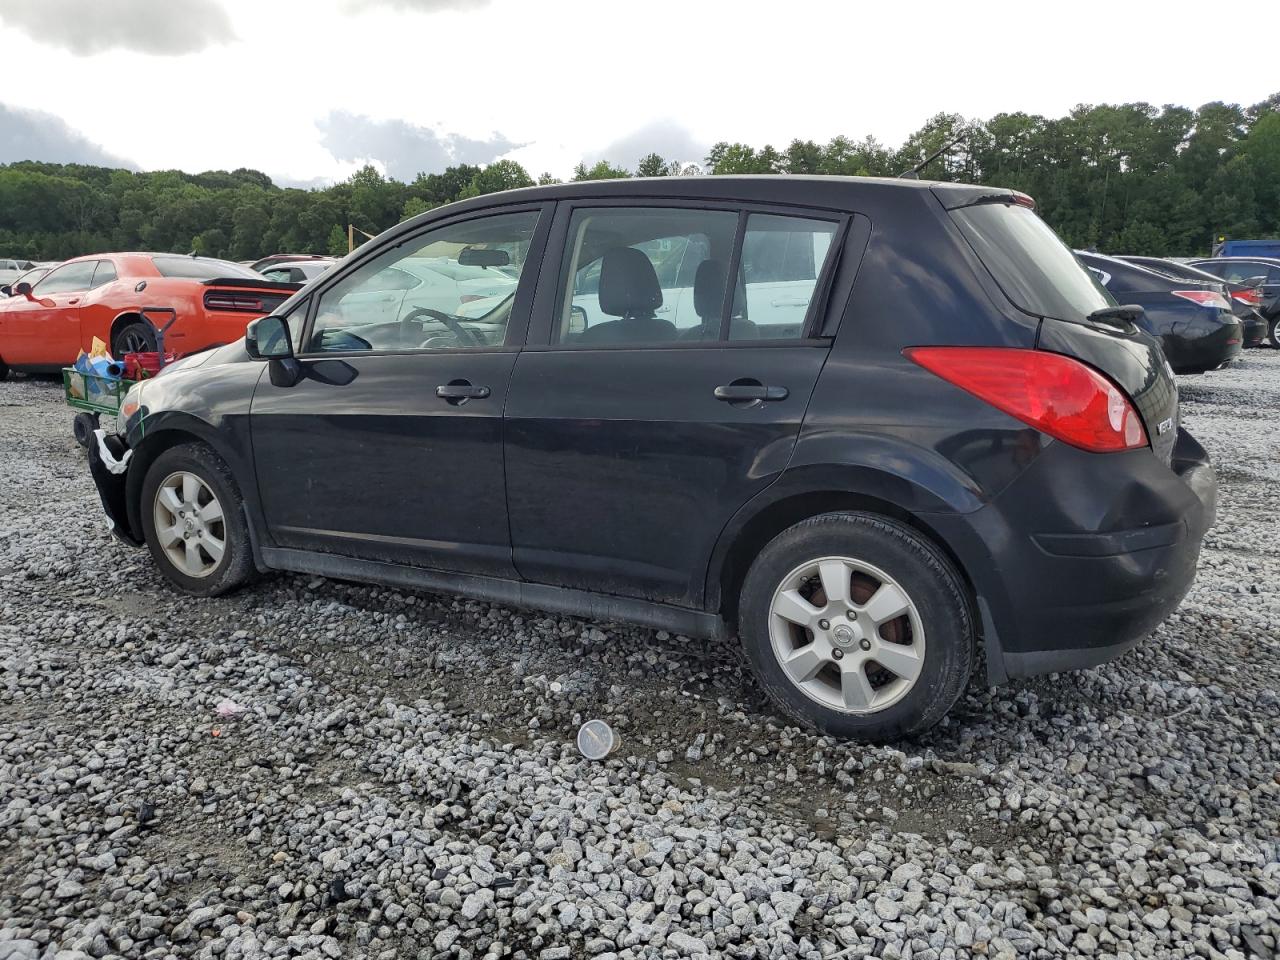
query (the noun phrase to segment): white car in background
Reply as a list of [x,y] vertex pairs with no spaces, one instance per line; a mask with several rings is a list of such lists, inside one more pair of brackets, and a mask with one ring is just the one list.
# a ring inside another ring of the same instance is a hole
[[0,259],[0,285],[9,285],[14,283],[26,272],[37,265],[32,261],[16,259]]
[[324,259],[312,258],[307,260],[274,262],[258,271],[268,280],[304,284],[320,276],[337,262],[337,258]]
[[348,325],[395,322],[414,309],[423,308],[457,316],[477,316],[484,312],[484,304],[496,304],[515,290],[518,281],[509,268],[498,266],[474,266],[446,257],[405,258],[382,270],[367,283],[340,300],[341,311]]

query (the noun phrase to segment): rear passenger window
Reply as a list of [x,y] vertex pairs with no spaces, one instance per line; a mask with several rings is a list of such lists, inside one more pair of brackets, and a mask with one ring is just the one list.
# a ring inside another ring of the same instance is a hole
[[[761,214],[742,216],[735,212],[662,208],[576,209],[571,216],[554,342],[582,346],[643,345],[724,340],[786,340],[803,338],[811,304],[833,247],[837,221]],[[739,231],[743,223],[740,255],[735,259]]]
[[728,275],[739,217],[733,212],[663,208],[575,209],[571,219],[562,276],[563,284],[554,337],[556,343],[587,346],[646,345],[719,339]]
[[117,272],[111,261],[98,261],[92,280],[92,288],[96,288],[116,280],[117,278]]
[[798,339],[804,336],[806,317],[831,247],[836,228],[835,222],[793,217],[753,214],[748,217],[730,322],[729,338],[733,340]]

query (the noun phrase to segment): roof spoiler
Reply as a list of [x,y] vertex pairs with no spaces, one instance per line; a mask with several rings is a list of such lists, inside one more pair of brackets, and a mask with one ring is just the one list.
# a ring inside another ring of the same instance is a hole
[[943,205],[949,211],[977,205],[994,203],[1019,205],[1034,210],[1036,206],[1034,199],[1027,194],[1008,188],[999,188],[960,184],[936,184],[931,188]]
[[252,279],[253,278],[231,277],[227,278],[217,278],[201,281],[204,286],[232,287],[273,290],[284,292],[295,292],[303,287],[303,283]]

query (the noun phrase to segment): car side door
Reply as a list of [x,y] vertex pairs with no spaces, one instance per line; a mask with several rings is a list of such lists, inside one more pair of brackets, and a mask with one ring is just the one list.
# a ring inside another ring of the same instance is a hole
[[[252,444],[269,548],[318,552],[488,576],[514,578],[506,510],[502,442],[502,413],[517,352],[524,336],[550,213],[540,205],[521,205],[451,218],[387,243],[316,281],[303,318],[289,317],[303,378],[294,384],[260,379],[251,406]],[[369,290],[382,291],[387,273],[413,261],[441,256],[510,264],[518,279],[514,292],[480,317],[467,317],[416,302],[410,291],[397,315],[368,311]]]
[[[702,603],[708,560],[718,536],[737,509],[779,477],[789,460],[816,380],[830,350],[830,338],[820,332],[834,255],[827,258],[810,288],[805,322],[791,338],[763,340],[745,335],[754,329],[745,306],[756,278],[742,271],[741,249],[757,232],[775,230],[825,234],[833,252],[847,224],[842,215],[710,204],[697,209],[669,203],[611,205],[598,201],[560,204],[535,305],[529,343],[517,359],[506,415],[507,489],[514,562],[522,577],[536,582],[697,608]],[[697,247],[704,255],[693,271],[698,324],[679,328],[658,312],[679,302],[681,287],[662,288],[654,252],[658,239]],[[598,277],[598,291],[589,294],[600,312],[581,330],[580,287]]]
[[2,350],[8,365],[47,369],[71,364],[80,351],[79,303],[90,288],[97,261],[88,260],[67,263],[51,271],[34,286],[30,298],[16,297],[6,314],[5,339],[10,343]]

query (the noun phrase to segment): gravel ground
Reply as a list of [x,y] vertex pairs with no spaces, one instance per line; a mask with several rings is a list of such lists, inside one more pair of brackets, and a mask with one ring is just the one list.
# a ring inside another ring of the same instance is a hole
[[[0,384],[0,957],[455,957],[459,958],[878,957],[890,958],[1277,957],[1280,945],[1280,353],[1252,351],[1233,371],[1183,380],[1185,421],[1218,463],[1222,504],[1193,593],[1149,642],[1107,667],[988,690],[976,680],[947,723],[922,740],[887,749],[844,744],[789,728],[763,706],[733,646],[447,598],[301,577],[273,577],[219,601],[183,601],[159,579],[147,557],[109,540],[57,384],[20,380]],[[572,745],[578,723],[604,716],[617,730],[621,746],[605,763],[585,762]],[[225,697],[247,708],[235,719],[215,715]]]

